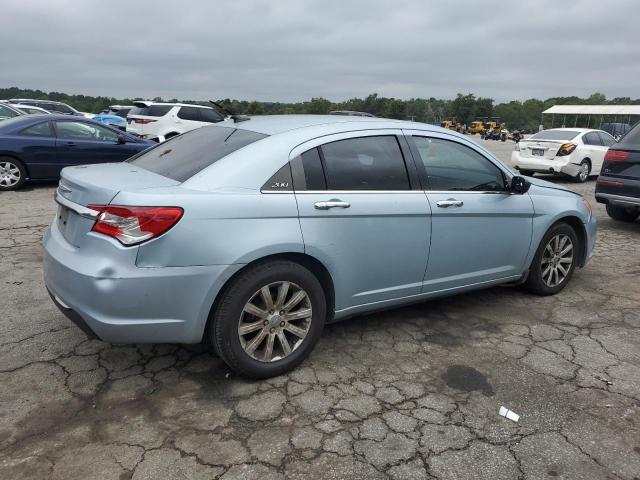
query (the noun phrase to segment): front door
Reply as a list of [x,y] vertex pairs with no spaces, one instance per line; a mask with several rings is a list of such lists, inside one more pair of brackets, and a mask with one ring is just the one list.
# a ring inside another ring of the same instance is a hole
[[306,143],[292,152],[292,172],[306,252],[318,259],[328,268],[334,283],[336,312],[347,311],[355,307],[419,294],[429,253],[430,221],[430,210],[425,194],[418,187],[417,178],[407,170],[408,150],[403,151],[399,131],[382,130],[373,132],[357,132],[332,136]]
[[423,177],[427,195],[432,211],[432,228],[430,257],[423,284],[423,292],[428,293],[476,285],[520,276],[525,268],[524,264],[530,248],[533,224],[533,204],[528,194],[516,195],[507,191],[507,175],[491,160],[468,142],[462,143],[452,136],[418,132],[412,132],[410,143]]

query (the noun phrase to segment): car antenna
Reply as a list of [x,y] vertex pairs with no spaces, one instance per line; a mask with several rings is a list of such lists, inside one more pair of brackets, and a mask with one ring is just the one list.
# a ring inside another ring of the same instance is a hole
[[250,120],[250,117],[242,115],[235,114],[232,110],[223,106],[216,102],[209,100],[209,102],[215,106],[219,110],[224,113],[236,123],[244,121]]

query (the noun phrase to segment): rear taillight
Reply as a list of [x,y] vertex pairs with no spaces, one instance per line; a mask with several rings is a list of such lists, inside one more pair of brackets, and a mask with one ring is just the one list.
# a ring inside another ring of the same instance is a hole
[[559,149],[556,155],[557,156],[565,156],[570,154],[576,149],[577,145],[576,144],[568,143],[564,143]]
[[91,230],[106,235],[116,239],[126,246],[138,244],[163,234],[175,225],[183,215],[183,209],[179,207],[150,207],[107,205],[88,205],[88,208],[101,212]]
[[617,150],[613,150],[609,149],[606,154],[604,158],[605,161],[621,162],[626,160],[629,156],[629,152],[625,151]]
[[134,118],[133,121],[137,124],[147,124],[152,123],[158,121],[154,119],[144,119]]

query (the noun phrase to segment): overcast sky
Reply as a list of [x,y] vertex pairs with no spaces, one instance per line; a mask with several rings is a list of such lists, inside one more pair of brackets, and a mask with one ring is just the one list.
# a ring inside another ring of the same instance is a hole
[[320,96],[336,101],[373,93],[400,98],[421,97],[452,98],[459,92],[491,97],[498,101],[568,95],[584,96],[599,90],[608,97],[623,96],[640,97],[640,49],[639,6],[636,0],[540,1],[299,0],[175,1],[125,0],[3,0],[2,7],[0,87],[12,86],[116,97],[156,97],[204,100],[223,98],[270,101],[297,101]]

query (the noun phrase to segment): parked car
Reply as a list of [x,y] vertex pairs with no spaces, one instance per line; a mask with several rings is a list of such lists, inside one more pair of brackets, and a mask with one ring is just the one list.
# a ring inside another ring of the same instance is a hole
[[127,131],[146,139],[162,142],[169,138],[200,127],[224,121],[226,117],[211,107],[191,104],[161,103],[142,101],[136,101],[127,116]]
[[599,174],[607,149],[616,142],[614,138],[606,132],[599,130],[579,128],[560,128],[540,131],[529,138],[518,143],[512,153],[511,159],[513,166],[524,175],[531,176],[535,173],[547,173],[569,175],[579,182],[585,182],[591,174]]
[[48,114],[52,113],[44,109],[34,106],[19,104],[12,104],[13,107],[18,109],[24,113],[28,115]]
[[10,99],[9,102],[13,104],[19,104],[27,106],[33,106],[41,108],[55,114],[71,115],[78,116],[84,116],[85,114],[64,103],[47,100],[21,99]]
[[0,121],[6,120],[12,118],[19,116],[27,114],[14,106],[8,103],[2,102],[0,105]]
[[606,210],[609,216],[616,220],[630,222],[636,220],[640,214],[640,122],[620,140],[620,141],[610,148],[605,157],[601,173],[596,182],[595,195],[597,202],[606,204]]
[[92,119],[97,122],[112,126],[119,129],[119,130],[126,131],[127,125],[126,117],[124,118],[118,115],[103,113],[99,113],[94,115]]
[[0,123],[0,190],[14,190],[20,188],[27,180],[49,180],[59,178],[61,169],[67,166],[106,162],[120,162],[155,144],[84,118],[59,115],[22,115]]
[[112,105],[107,108],[100,113],[102,113],[119,116],[126,119],[128,114],[134,107],[133,105]]
[[223,360],[239,374],[254,377],[276,376],[296,366],[310,353],[326,323],[363,313],[505,283],[519,284],[536,294],[551,295],[563,290],[575,270],[591,258],[597,225],[583,196],[549,182],[517,176],[480,146],[461,135],[431,125],[378,118],[294,115],[258,117],[200,128],[171,139],[123,163],[64,168],[56,195],[58,216],[44,234],[45,284],[58,308],[90,334],[114,343],[196,343],[209,339]]
[[600,129],[608,133],[612,136],[617,140],[621,139],[630,129],[631,131],[631,126],[627,123],[603,123]]

